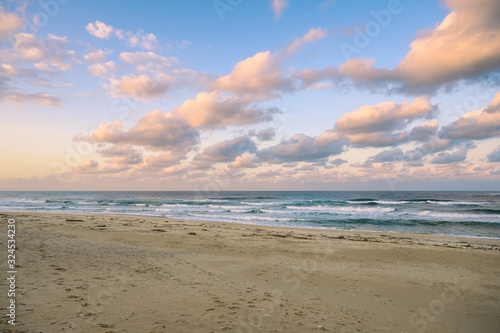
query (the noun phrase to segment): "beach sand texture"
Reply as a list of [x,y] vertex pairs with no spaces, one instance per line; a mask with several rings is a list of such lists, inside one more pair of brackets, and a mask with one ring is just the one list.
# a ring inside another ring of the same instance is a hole
[[[17,326],[7,325],[5,294],[8,288],[6,278],[1,279],[0,286],[3,312],[0,323],[2,332],[312,332],[500,332],[500,240],[405,234],[300,229],[117,216],[94,216],[3,212],[1,216],[1,247],[6,258],[7,218],[16,219],[17,301]],[[2,269],[5,276],[6,262],[4,258]]]

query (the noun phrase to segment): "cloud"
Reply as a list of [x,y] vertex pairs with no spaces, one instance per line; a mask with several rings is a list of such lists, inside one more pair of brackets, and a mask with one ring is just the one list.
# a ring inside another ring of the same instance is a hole
[[5,56],[7,61],[15,61],[24,60],[30,62],[42,62],[48,65],[51,71],[55,71],[64,72],[71,68],[74,63],[79,63],[74,51],[67,49],[69,43],[66,37],[60,37],[56,35],[49,34],[47,38],[38,38],[31,34],[23,33],[19,33],[14,36],[14,48],[10,50]]
[[256,134],[258,140],[261,141],[269,141],[273,139],[274,139],[276,133],[275,133],[274,129],[270,128],[266,129],[264,129],[260,131]]
[[157,109],[150,112],[138,121],[136,126],[127,131],[124,131],[121,121],[116,121],[109,124],[101,124],[97,130],[89,137],[76,136],[74,140],[88,140],[93,142],[97,142],[119,144],[127,144],[139,146],[145,146],[155,150],[169,150],[178,151],[186,153],[193,147],[198,144],[199,138],[199,132],[181,119]]
[[416,141],[425,141],[427,140],[431,137],[436,135],[438,130],[439,125],[438,124],[439,120],[434,120],[413,128],[412,129],[409,134],[410,139]]
[[118,67],[113,61],[109,61],[105,63],[99,63],[93,64],[88,67],[90,73],[94,76],[100,76],[107,75],[111,73],[117,71]]
[[[366,105],[356,110],[345,114],[338,119],[335,124],[335,129],[344,136],[345,136],[350,143],[368,146],[387,146],[402,142],[408,139],[408,134],[401,131],[415,119],[426,118],[431,117],[437,107],[431,105],[427,97],[423,96],[417,98],[411,103],[405,102],[398,104],[391,102],[385,102],[374,105]],[[417,128],[413,134],[415,139],[418,131],[423,131]]]
[[319,9],[321,10],[325,10],[331,7],[335,4],[335,0],[325,0],[324,2],[319,5]]
[[258,151],[257,154],[261,161],[276,164],[289,162],[308,161],[315,161],[324,159],[330,156],[339,154],[343,151],[345,144],[344,140],[342,140],[339,134],[331,131],[326,131],[326,132],[316,137],[311,137],[304,134],[295,134],[289,139],[269,148]]
[[103,39],[108,39],[114,35],[119,39],[126,40],[126,45],[133,47],[136,47],[148,50],[154,50],[158,48],[158,44],[157,37],[152,33],[147,33],[140,29],[135,32],[129,31],[125,31],[106,24],[98,20],[94,21],[96,22],[91,22],[85,27],[88,32],[92,35],[98,38]]
[[14,90],[8,89],[4,90],[0,88],[0,100],[6,103],[15,104],[24,104],[31,103],[40,105],[44,106],[57,107],[62,107],[61,100],[46,93],[22,93]]
[[139,75],[133,74],[121,76],[119,80],[115,79],[111,79],[111,85],[121,94],[132,96],[138,100],[143,101],[148,101],[155,98],[158,98],[165,94],[169,89],[169,84],[164,79],[144,74]]
[[332,67],[321,70],[306,69],[296,74],[296,77],[308,85],[324,80],[330,80],[336,83],[347,81],[355,82],[357,86],[379,91],[385,91],[411,94],[434,93],[442,87],[447,87],[459,81],[474,79],[500,70],[500,25],[497,20],[500,15],[500,2],[493,0],[447,0],[446,3],[452,10],[441,23],[434,28],[421,33],[410,45],[410,50],[399,64],[393,69],[382,69],[373,67],[374,59],[352,59],[337,67]]
[[274,11],[275,15],[275,19],[279,19],[281,17],[282,13],[289,5],[289,0],[271,0],[271,9]]
[[[0,100],[6,103],[17,104],[24,104],[31,103],[45,106],[58,107],[62,107],[61,100],[45,92],[36,91],[34,92],[27,92],[17,87],[17,83],[25,85],[27,83],[33,85],[57,86],[56,84],[58,76],[70,69],[75,63],[79,63],[74,51],[68,49],[69,42],[66,37],[61,37],[56,35],[50,34],[46,37],[37,37],[32,34],[22,33],[18,33],[13,36],[13,47],[0,51],[0,59],[3,63],[0,69]],[[50,78],[45,77],[50,74]]]
[[155,71],[167,69],[171,67],[173,63],[177,62],[177,58],[167,58],[150,51],[148,52],[126,52],[120,53],[120,59],[126,63],[134,65],[140,71],[146,72],[152,69],[157,70]]
[[377,163],[396,162],[401,161],[405,158],[404,154],[402,150],[398,148],[394,149],[387,150],[380,152],[374,156],[369,158],[366,163]]
[[167,168],[172,166],[178,163],[185,158],[185,153],[181,151],[169,151],[154,155],[149,155],[145,157],[142,163],[136,166],[136,170],[143,171],[147,171]]
[[492,163],[495,162],[500,162],[500,146],[499,146],[490,154],[487,157],[488,162]]
[[294,76],[305,83],[307,87],[319,81],[326,80],[331,80],[335,82],[340,82],[346,79],[351,80],[361,87],[367,87],[373,89],[377,89],[383,82],[384,86],[387,82],[394,80],[394,75],[390,70],[384,69],[377,69],[372,66],[374,59],[350,59],[338,67],[334,68],[326,68],[320,71],[309,69],[305,69],[295,74]]
[[4,41],[9,37],[21,29],[24,24],[23,20],[16,14],[12,13],[6,13],[1,5],[0,8],[0,43]]
[[132,47],[138,47],[149,50],[154,50],[158,48],[158,44],[157,37],[152,33],[145,33],[141,28],[138,32],[133,33],[129,31],[125,33],[127,40],[126,44]]
[[140,151],[129,146],[113,146],[107,148],[101,149],[97,151],[102,157],[108,158],[108,162],[112,164],[123,165],[134,165],[142,162],[143,156]]
[[254,168],[258,166],[258,159],[256,156],[247,154],[246,153],[242,155],[235,158],[234,162],[233,162],[228,165],[232,168],[241,169]]
[[421,162],[424,157],[434,153],[443,151],[455,145],[451,140],[445,140],[441,139],[435,136],[429,138],[429,140],[425,143],[413,150],[407,151],[405,154],[405,159],[410,162]]
[[100,49],[94,52],[90,52],[84,55],[83,57],[85,60],[86,61],[92,63],[101,63],[105,62],[105,58],[113,52],[109,51],[104,51]]
[[472,147],[470,146],[462,146],[455,151],[450,153],[446,152],[439,153],[435,158],[431,160],[432,165],[433,164],[449,164],[464,161],[467,157],[468,150]]
[[109,83],[103,84],[104,87],[110,90],[110,97],[117,98],[124,95],[133,97],[137,100],[144,102],[157,98],[161,98],[167,93],[174,89],[188,88],[194,90],[206,87],[208,83],[214,76],[209,73],[196,71],[183,68],[178,68],[172,69],[171,67],[179,62],[175,57],[168,58],[152,52],[124,52],[120,54],[120,60],[124,63],[123,67],[130,65],[134,66],[136,72],[118,77],[113,76],[108,78]]
[[288,46],[287,51],[286,49],[287,54],[292,54],[298,52],[305,44],[309,43],[313,43],[317,41],[322,39],[327,36],[327,32],[324,30],[320,28],[311,28],[308,32],[301,37],[296,38],[293,43]]
[[103,39],[109,39],[114,29],[112,25],[107,25],[104,23],[98,20],[95,21],[90,23],[85,27],[88,32],[92,35],[98,38]]
[[209,162],[230,162],[235,160],[235,158],[247,152],[250,153],[255,153],[257,149],[255,142],[248,136],[244,135],[231,140],[227,140],[220,142],[208,147],[194,157],[195,160],[199,160]]
[[500,92],[498,92],[489,105],[481,109],[467,113],[453,122],[441,129],[439,133],[439,136],[444,139],[460,140],[473,139],[485,139],[500,136]]
[[184,120],[185,122],[193,127],[206,129],[211,128],[224,128],[231,125],[236,126],[241,126],[263,122],[272,120],[274,115],[281,112],[274,108],[263,109],[250,107],[247,101],[234,97],[227,97],[215,91],[199,93],[194,99],[188,99],[180,106],[173,109],[171,113]]
[[98,162],[94,160],[90,160],[90,159],[86,161],[81,163],[72,170],[73,172],[82,174],[87,173],[94,173],[98,168]]
[[337,158],[333,160],[328,163],[334,166],[339,166],[348,162],[349,161],[339,158]]
[[245,94],[251,95],[255,98],[260,98],[264,99],[276,97],[278,92],[287,91],[291,90],[291,79],[285,77],[281,69],[281,63],[276,54],[272,54],[268,51],[259,53],[236,64],[229,75],[223,76],[219,78],[210,84],[212,88],[240,95]]
[[493,0],[446,0],[445,2],[452,10],[436,28],[428,31],[413,41],[410,45],[411,49],[395,70],[396,74],[403,79],[409,88],[429,86],[433,88],[442,84],[458,80],[477,77],[491,70],[499,69],[500,63],[500,25],[497,20],[500,15],[500,2]]
[[370,133],[391,130],[395,128],[402,128],[411,121],[416,118],[421,118],[427,116],[434,110],[427,97],[418,97],[411,103],[405,102],[398,104],[391,102],[383,102],[374,106],[370,105],[366,105],[354,111],[345,114],[338,119],[334,127],[341,132],[350,134],[363,133]]

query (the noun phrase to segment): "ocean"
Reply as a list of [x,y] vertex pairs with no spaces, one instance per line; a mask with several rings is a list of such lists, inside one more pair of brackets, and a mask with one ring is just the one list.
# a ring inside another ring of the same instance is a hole
[[500,192],[364,192],[280,191],[169,192],[137,192],[133,191],[107,192],[44,192],[0,192],[0,211],[119,215],[132,215],[152,217],[221,222],[231,222],[261,225],[367,231],[398,232],[493,238],[500,239]]

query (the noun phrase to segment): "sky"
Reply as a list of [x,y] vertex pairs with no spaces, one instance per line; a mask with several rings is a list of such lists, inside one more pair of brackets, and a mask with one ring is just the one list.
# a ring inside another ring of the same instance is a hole
[[0,7],[0,190],[180,190],[205,191],[250,190],[500,190],[500,2],[496,0],[382,0],[372,1],[350,0],[192,0],[147,1],[1,0]]

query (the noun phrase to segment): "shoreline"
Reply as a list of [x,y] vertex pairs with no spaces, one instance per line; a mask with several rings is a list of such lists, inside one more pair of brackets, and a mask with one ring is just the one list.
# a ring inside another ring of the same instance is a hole
[[[16,219],[17,299],[18,305],[15,332],[116,332],[302,332],[322,330],[333,332],[394,332],[411,331],[434,332],[498,332],[500,320],[500,240],[413,234],[309,229],[215,222],[191,221],[127,216],[5,212],[0,212],[0,228],[7,230],[7,218]],[[1,248],[7,244],[7,235],[3,231],[0,235]],[[0,327],[8,329],[7,316],[2,317]],[[1,279],[0,292],[7,289],[7,280]]]
[[496,242],[500,245],[500,238],[484,236],[452,235],[415,233],[392,231],[355,230],[349,230],[321,227],[297,226],[267,225],[254,223],[217,221],[188,219],[181,219],[166,217],[161,217],[136,214],[102,214],[94,213],[90,214],[80,213],[58,212],[21,211],[0,211],[0,216],[7,214],[37,214],[46,216],[63,215],[89,217],[102,217],[148,219],[158,221],[164,221],[187,222],[209,224],[224,224],[238,226],[246,226],[258,228],[270,228],[287,229],[299,231],[320,231],[336,233],[370,234],[377,235],[383,234],[400,235],[407,237],[412,236],[415,238],[429,237],[427,238],[445,238],[444,243],[448,238],[456,240],[458,239],[481,240],[488,240]]

